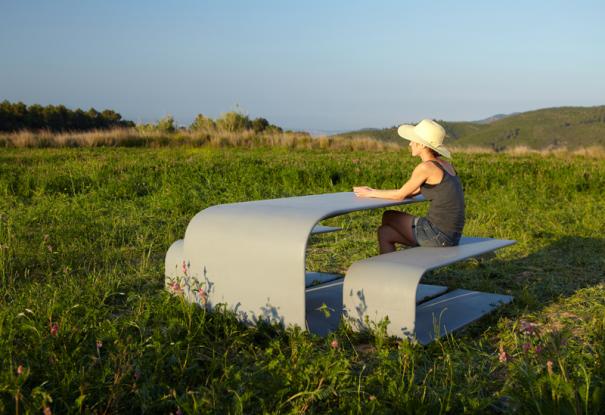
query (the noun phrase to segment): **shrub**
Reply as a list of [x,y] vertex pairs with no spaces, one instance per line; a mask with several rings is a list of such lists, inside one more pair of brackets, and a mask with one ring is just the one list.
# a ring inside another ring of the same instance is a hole
[[211,118],[207,117],[202,114],[198,114],[193,122],[190,126],[190,130],[195,131],[211,131],[216,129],[216,124]]
[[251,123],[251,128],[257,133],[263,132],[265,130],[270,126],[269,122],[264,118],[255,118]]
[[166,133],[172,133],[176,131],[176,128],[174,123],[174,119],[172,116],[168,115],[160,120],[159,121],[156,127],[158,131]]
[[245,115],[234,111],[223,113],[216,123],[217,128],[224,131],[233,132],[238,132],[250,129],[251,125],[250,119]]

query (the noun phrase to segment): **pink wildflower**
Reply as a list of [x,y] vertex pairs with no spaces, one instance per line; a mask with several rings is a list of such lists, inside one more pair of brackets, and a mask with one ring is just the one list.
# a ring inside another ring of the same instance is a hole
[[337,339],[336,339],[332,340],[332,341],[330,345],[332,349],[337,349],[339,347],[339,343]]
[[552,360],[548,360],[546,364],[547,366],[547,371],[549,375],[552,375],[553,373],[553,364]]
[[187,275],[187,264],[185,260],[183,260],[182,265],[182,270],[183,274]]
[[537,325],[533,323],[527,321],[521,320],[520,323],[520,328],[521,332],[528,335],[532,335],[536,333]]
[[58,334],[58,330],[59,328],[57,323],[51,323],[50,328],[50,335],[56,337]]
[[197,292],[201,302],[205,305],[207,302],[207,294],[203,288],[201,287],[199,288],[198,288]]
[[536,354],[540,354],[542,351],[543,350],[541,345],[537,345],[535,348],[535,350]]
[[97,350],[100,350],[103,346],[103,342],[101,340],[97,340],[96,342],[96,346]]
[[24,369],[22,365],[19,365],[17,368],[17,375],[20,375],[18,376],[22,375]]
[[175,282],[171,284],[170,287],[173,292],[177,294],[182,294],[183,290],[178,282]]
[[499,361],[503,363],[508,361],[509,356],[508,355],[505,351],[503,346],[501,344],[499,348],[499,353],[498,355]]
[[531,346],[529,343],[524,343],[522,346],[522,348],[523,352],[527,353],[530,350]]

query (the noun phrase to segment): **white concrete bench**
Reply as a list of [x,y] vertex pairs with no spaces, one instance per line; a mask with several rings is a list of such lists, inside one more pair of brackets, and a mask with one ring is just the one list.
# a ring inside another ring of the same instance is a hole
[[311,234],[320,234],[334,232],[342,230],[343,229],[339,227],[335,227],[320,225],[315,225],[311,232]]
[[[306,291],[309,287],[339,277],[322,273],[306,272],[306,252],[310,235],[334,231],[338,228],[318,225],[323,220],[358,211],[384,208],[421,202],[425,200],[422,194],[406,200],[392,200],[356,197],[352,191],[326,194],[302,196],[216,205],[208,207],[195,215],[186,228],[184,238],[176,241],[169,247],[165,259],[165,288],[175,291],[175,287],[188,300],[203,305],[210,310],[221,305],[234,312],[241,321],[253,323],[263,320],[288,326],[293,325],[313,328],[313,324],[308,324],[307,311],[314,315],[315,309],[309,309],[310,301]],[[342,309],[342,291],[338,297]],[[203,302],[199,295],[199,291],[204,293]]]
[[480,255],[514,244],[515,241],[484,238],[473,238],[463,237],[458,246],[442,248],[417,247],[398,251],[373,257],[353,263],[347,272],[342,289],[344,312],[343,316],[349,321],[354,329],[361,330],[366,329],[368,323],[375,324],[388,317],[387,334],[399,337],[412,337],[422,344],[426,344],[441,336],[464,326],[486,314],[500,305],[513,301],[511,296],[470,291],[458,289],[421,303],[426,298],[441,294],[445,291],[445,287],[419,285],[421,278],[428,271],[452,264],[459,261]]

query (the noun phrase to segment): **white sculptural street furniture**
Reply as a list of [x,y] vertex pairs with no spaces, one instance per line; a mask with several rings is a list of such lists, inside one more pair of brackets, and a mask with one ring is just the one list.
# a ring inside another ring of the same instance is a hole
[[[376,286],[372,281],[373,276],[354,271],[361,267],[353,264],[347,273],[352,275],[348,299],[341,280],[329,281],[340,276],[305,271],[305,260],[307,244],[311,234],[335,231],[339,229],[317,225],[321,220],[355,211],[382,208],[424,201],[422,196],[400,201],[356,197],[352,192],[336,193],[254,201],[213,206],[198,213],[189,223],[184,238],[173,243],[167,253],[165,263],[166,284],[172,286],[176,283],[190,301],[203,304],[211,309],[223,303],[243,321],[254,323],[262,319],[287,325],[297,325],[319,334],[325,334],[338,326],[343,309],[343,301],[353,307],[351,290],[364,291],[358,284],[367,284],[369,292],[374,292]],[[406,291],[400,295],[403,302],[411,296],[423,300],[443,293],[447,288],[417,284],[425,271],[400,279],[395,270],[375,279],[393,285],[393,292]],[[393,334],[413,337],[418,327],[411,327],[407,333],[397,328]],[[371,267],[371,273],[389,268],[379,261]],[[329,319],[319,310],[323,305],[333,310]],[[396,312],[413,313],[409,305],[400,307]],[[495,307],[483,307],[474,319]],[[325,284],[308,287],[310,280],[316,280]],[[510,301],[511,297],[501,296],[497,300],[504,303]],[[372,311],[373,317],[384,316],[377,308]],[[467,247],[464,258],[471,256],[473,249]],[[492,249],[507,245],[491,244]],[[406,268],[401,266],[401,273],[406,274]],[[415,314],[402,319],[415,319]],[[424,248],[411,248],[409,252]],[[373,302],[380,298],[373,296]]]
[[[336,193],[255,201],[212,206],[198,213],[188,225],[184,239],[172,244],[166,256],[166,276],[168,280],[178,277],[182,278],[187,288],[196,288],[199,283],[204,284],[208,304],[211,308],[216,304],[225,303],[236,312],[241,319],[254,322],[259,318],[264,318],[287,325],[294,324],[305,328],[305,258],[308,239],[316,224],[323,219],[359,210],[380,208],[422,201],[422,197],[400,201],[390,201],[379,199],[358,198],[351,192]],[[188,276],[183,273],[183,260],[188,266]]]

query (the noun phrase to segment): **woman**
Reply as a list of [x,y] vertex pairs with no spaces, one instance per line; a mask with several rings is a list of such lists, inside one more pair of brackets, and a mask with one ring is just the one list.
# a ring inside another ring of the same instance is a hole
[[366,186],[354,187],[355,196],[401,200],[421,193],[431,203],[426,217],[416,217],[403,212],[391,210],[384,212],[378,232],[380,254],[396,251],[395,242],[410,246],[429,246],[436,247],[458,245],[465,221],[464,212],[465,208],[463,190],[460,180],[451,164],[440,156],[450,158],[450,152],[442,144],[446,134],[442,126],[431,120],[426,119],[415,125],[401,125],[398,129],[398,134],[403,138],[409,140],[412,156],[421,158],[422,162],[416,166],[410,178],[399,190],[377,190]]

